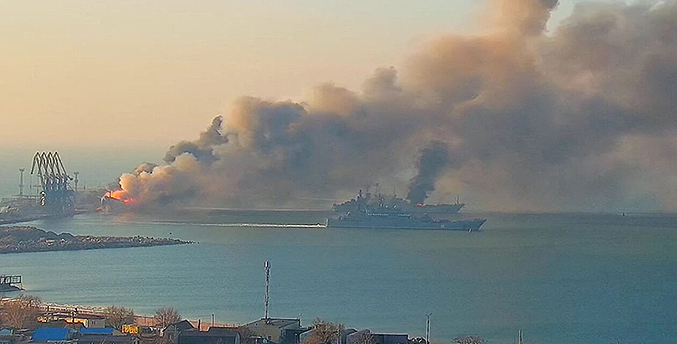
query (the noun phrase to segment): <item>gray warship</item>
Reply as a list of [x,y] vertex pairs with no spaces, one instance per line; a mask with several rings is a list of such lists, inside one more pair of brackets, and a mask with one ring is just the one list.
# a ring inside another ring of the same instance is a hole
[[456,230],[462,230],[471,232],[479,229],[487,219],[457,220],[437,220],[432,218],[427,214],[419,217],[400,211],[385,208],[380,210],[376,209],[363,209],[356,212],[349,212],[345,215],[341,215],[334,218],[328,218],[326,224],[327,228],[378,228],[401,229]]
[[[474,231],[479,229],[484,223],[486,219],[458,220],[445,220],[433,219],[428,212],[418,215],[404,210],[401,204],[408,205],[408,201],[394,197],[388,202],[381,193],[373,199],[368,192],[365,197],[360,190],[356,199],[334,205],[333,210],[341,215],[328,218],[326,222],[327,228],[380,228],[403,229],[429,229]],[[458,209],[451,209],[455,215],[462,206],[458,204]],[[435,209],[441,206],[433,206],[427,209]],[[426,209],[422,207],[414,207],[414,209]]]
[[384,207],[391,209],[396,209],[406,213],[410,213],[415,215],[432,214],[456,214],[466,205],[463,203],[459,203],[458,198],[455,204],[440,204],[436,205],[424,204],[415,204],[406,199],[400,198],[395,195],[389,196],[381,194],[377,194],[373,197],[368,191],[364,196],[361,189],[357,197],[332,206],[332,211],[339,213],[357,212],[361,209],[366,209]]

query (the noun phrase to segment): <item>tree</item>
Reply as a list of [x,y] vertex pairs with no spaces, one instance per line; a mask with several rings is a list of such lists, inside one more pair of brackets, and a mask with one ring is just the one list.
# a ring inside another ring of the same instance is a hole
[[303,341],[302,344],[329,344],[337,342],[339,331],[343,331],[344,327],[343,324],[337,324],[325,321],[318,318],[314,320],[312,327],[313,331],[312,334]]
[[154,322],[156,327],[163,329],[170,325],[178,322],[181,320],[181,316],[179,312],[175,309],[170,307],[162,307],[157,309],[154,316]]
[[375,338],[372,334],[367,332],[364,332],[357,335],[353,342],[353,344],[375,344]]
[[35,296],[23,295],[18,298],[11,300],[5,300],[2,305],[4,312],[3,317],[2,315],[4,326],[5,326],[15,329],[21,329],[26,328],[35,323],[39,314],[41,302],[41,299]]
[[104,312],[106,320],[106,325],[114,328],[120,331],[122,330],[122,326],[126,324],[134,324],[134,313],[132,309],[120,306],[111,306],[104,309]]

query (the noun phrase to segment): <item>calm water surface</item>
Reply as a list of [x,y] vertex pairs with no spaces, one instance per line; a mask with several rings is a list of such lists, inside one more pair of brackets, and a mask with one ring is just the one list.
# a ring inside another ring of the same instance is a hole
[[139,215],[86,215],[70,219],[30,223],[43,229],[76,234],[173,237],[200,242],[196,245],[0,255],[0,274],[22,274],[28,291],[52,302],[105,306],[113,304],[133,307],[137,313],[150,314],[164,304],[179,309],[184,316],[209,321],[212,312],[220,322],[243,323],[263,316],[264,260],[271,260],[271,315],[277,317],[300,317],[306,325],[317,317],[359,328],[423,335],[426,313],[432,312],[432,338],[446,340],[462,334],[477,334],[494,343],[511,343],[518,329],[523,329],[527,343],[677,343],[677,215],[538,214],[531,215],[481,214],[489,219],[481,232],[406,230],[329,230],[312,226],[291,229],[284,224],[318,224],[326,215],[320,212],[243,212],[211,211],[153,218]]

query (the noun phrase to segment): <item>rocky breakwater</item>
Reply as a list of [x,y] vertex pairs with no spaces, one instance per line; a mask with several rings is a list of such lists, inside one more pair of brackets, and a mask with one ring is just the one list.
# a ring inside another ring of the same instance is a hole
[[35,227],[29,226],[8,226],[4,227],[0,227],[0,254],[9,253],[79,250],[113,248],[144,247],[189,244],[194,243],[177,239],[163,238],[143,237],[139,236],[129,237],[95,236],[76,236],[69,233],[63,233],[59,234],[49,231],[45,231]]

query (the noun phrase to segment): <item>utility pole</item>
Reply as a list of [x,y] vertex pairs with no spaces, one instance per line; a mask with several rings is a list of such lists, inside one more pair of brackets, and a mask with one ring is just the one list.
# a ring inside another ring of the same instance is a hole
[[268,321],[269,317],[269,286],[270,266],[270,262],[266,261],[264,265],[266,276],[266,286],[264,302],[264,318],[267,322]]
[[24,177],[25,168],[19,168],[20,175],[19,192],[19,198],[23,198]]
[[426,344],[429,344],[430,342],[430,317],[432,314],[433,313],[429,313],[427,314],[426,315],[426,335],[425,333],[426,339]]
[[76,171],[74,173],[73,171],[74,177],[74,186],[75,192],[78,192],[78,183],[79,181],[78,176],[80,172]]

